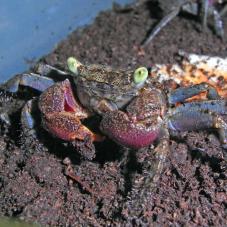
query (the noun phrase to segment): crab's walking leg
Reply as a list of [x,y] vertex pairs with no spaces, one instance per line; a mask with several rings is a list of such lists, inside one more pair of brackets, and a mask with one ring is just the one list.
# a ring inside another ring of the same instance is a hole
[[227,3],[221,11],[220,14],[221,17],[225,15],[227,12]]
[[213,15],[214,19],[214,25],[215,33],[220,37],[223,39],[224,37],[224,32],[223,23],[221,17],[222,10],[221,13],[219,13],[212,4],[212,2],[208,0],[202,0],[202,20],[203,28],[206,32],[207,28],[207,22],[208,14],[209,14]]
[[223,39],[224,37],[224,33],[223,22],[221,18],[220,13],[213,7],[215,6],[209,6],[211,7],[211,11],[213,15],[214,19],[214,26],[215,32],[219,37]]
[[60,75],[65,75],[63,76],[69,75],[69,73],[61,70],[53,66],[46,64],[42,63],[38,63],[35,67],[34,69],[36,73],[41,75],[44,76],[52,72],[54,72]]
[[181,5],[177,7],[176,7],[168,14],[163,18],[162,19],[154,28],[146,40],[142,43],[142,47],[146,47],[148,43],[150,43],[153,39],[161,30],[163,28],[178,15],[179,11],[180,11]]
[[[163,28],[178,15],[182,7],[183,9],[183,10],[192,14],[197,15],[199,10],[198,4],[193,2],[189,0],[184,0],[176,6],[174,6],[172,10],[156,25],[146,40],[143,42],[142,47],[145,47],[160,31]],[[203,19],[203,26],[205,30],[207,26],[208,9],[209,10],[210,5],[209,0],[202,0]],[[214,7],[211,9],[215,10]],[[221,21],[220,19],[219,22]]]
[[9,92],[17,92],[19,88],[19,86],[25,86],[30,87],[37,90],[41,92],[45,90],[49,87],[54,84],[54,80],[50,78],[41,76],[37,74],[32,73],[30,74],[21,74],[14,77],[9,80],[0,86],[0,88]]
[[[39,116],[40,114],[37,104],[38,102],[38,98],[36,97],[26,102],[21,111],[21,123],[23,134],[22,139],[22,141],[25,135],[25,141],[23,141],[23,147],[25,144],[25,148],[28,145],[27,142],[26,138],[29,137],[33,138],[32,139],[32,143],[36,140],[38,131],[36,130],[38,125],[36,123],[37,121],[36,116]],[[39,143],[33,143],[36,145],[41,144]],[[37,149],[39,147],[38,145]],[[29,145],[28,148],[30,145],[29,143]],[[29,139],[28,141],[30,141]]]
[[[0,121],[6,124],[7,125],[11,124],[10,123],[9,113],[10,112],[11,112],[8,108],[13,101],[13,98],[11,94],[6,94],[8,93],[4,91],[0,91]],[[8,111],[9,110],[9,112]]]
[[22,109],[21,114],[21,122],[23,126],[27,129],[33,129],[35,124],[35,122],[32,116],[33,109],[34,109],[37,104],[36,101],[37,103],[37,97],[36,99],[32,99],[27,102]]
[[[182,11],[188,12],[194,15],[199,15],[200,11],[200,9],[198,1],[182,0],[183,1],[179,1],[178,5],[173,7],[171,11],[156,25],[146,40],[142,43],[142,47],[145,47],[160,31],[165,26],[178,15],[181,9],[182,9]],[[227,9],[226,5],[223,10],[219,13],[215,8],[213,4],[214,4],[214,2],[209,0],[203,0],[201,1],[202,5],[201,9],[202,13],[202,21],[203,29],[207,31],[207,21],[208,15],[212,15],[214,18],[214,25],[215,33],[220,37],[223,39],[224,35],[223,23],[221,17],[221,16],[225,14],[227,10]]]
[[171,104],[176,104],[176,103],[185,101],[185,100],[201,93],[202,92],[207,92],[207,98],[212,100],[220,98],[215,88],[210,85],[206,83],[200,83],[202,84],[191,85],[193,86],[179,88],[174,90],[169,93],[168,98],[168,102]]
[[[30,73],[32,74],[21,74],[14,77],[5,82],[4,84],[0,85],[0,89],[4,90],[5,91],[14,93],[18,91],[19,90],[19,86],[25,86],[33,88],[41,92],[45,90],[49,87],[54,84],[54,80],[50,78],[46,77],[42,77],[36,74]],[[10,121],[8,115],[7,110],[2,110],[0,116],[0,117],[2,121],[8,123],[6,124],[10,124]]]
[[157,146],[152,153],[148,158],[145,163],[144,170],[145,175],[144,179],[144,183],[146,188],[153,188],[155,187],[158,180],[163,169],[164,164],[169,153],[169,133],[165,126],[162,132],[163,134]]
[[42,92],[55,83],[55,81],[51,78],[45,76],[43,75],[47,75],[52,72],[56,72],[57,74],[66,76],[68,73],[46,64],[40,63],[35,67],[35,69],[36,73],[29,73],[20,74],[10,79],[1,85],[0,84],[0,89],[2,89],[6,91],[14,93],[18,91],[19,87],[20,86],[24,86],[32,88],[41,92]]
[[143,162],[143,171],[142,178],[138,179],[137,181],[134,185],[132,189],[132,190],[128,196],[128,201],[127,201],[133,209],[131,209],[129,214],[126,214],[131,216],[129,217],[135,220],[144,215],[146,215],[146,207],[149,207],[147,203],[150,203],[150,199],[152,194],[157,188],[157,184],[167,157],[169,153],[169,136],[168,132],[165,128],[164,130],[164,134],[162,138],[160,139],[159,143],[155,149],[151,151],[151,153]]
[[[191,0],[184,0],[176,6],[174,6],[170,12],[163,18],[162,19],[154,28],[146,40],[142,43],[142,47],[148,46],[146,45],[151,42],[154,37],[171,21],[178,15],[181,9],[184,5],[191,4],[190,1]],[[189,6],[188,8],[190,8]],[[190,9],[189,11],[191,11]]]
[[206,31],[207,29],[207,20],[208,14],[209,4],[209,0],[202,0],[202,15],[203,13],[202,18],[203,29]]
[[223,144],[223,148],[227,146],[227,124],[224,119],[224,116],[227,116],[227,100],[209,100],[207,101],[195,102],[189,103],[185,103],[185,104],[170,110],[168,118],[168,127],[172,132],[177,131],[183,131],[202,130],[211,128],[217,129],[220,137],[221,143]]
[[170,104],[175,104],[175,103],[184,101],[184,100],[200,93],[200,92],[207,91],[207,97],[211,100],[196,102],[186,103],[169,111],[168,123],[168,127],[173,131],[181,131],[198,130],[210,128],[217,128],[223,147],[227,147],[227,123],[223,120],[223,115],[227,115],[227,101],[220,98],[217,92],[213,87],[206,83],[200,83],[202,84],[193,85],[189,87],[179,88],[173,91],[170,94],[168,98]]

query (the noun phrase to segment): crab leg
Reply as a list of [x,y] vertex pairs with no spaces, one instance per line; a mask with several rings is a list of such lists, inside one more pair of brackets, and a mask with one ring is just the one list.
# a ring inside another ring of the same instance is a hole
[[[181,5],[177,7],[176,7],[168,14],[157,24],[149,35],[147,39],[143,42],[142,47],[148,46],[146,45],[152,41],[150,40],[154,40],[153,39],[161,30],[162,29],[171,21],[177,16],[180,10],[181,6]],[[183,4],[185,4],[184,2]]]
[[213,128],[217,129],[222,143],[225,148],[227,144],[227,124],[223,117],[227,115],[227,100],[210,100],[208,101],[195,102],[189,103],[185,103],[185,104],[170,110],[168,120],[168,127],[172,132],[177,131],[183,131],[200,130],[204,129]]
[[[190,4],[190,0],[184,0],[176,6],[174,6],[170,12],[157,24],[149,35],[147,39],[143,42],[142,47],[148,46],[146,45],[151,42],[156,35],[170,22],[178,15],[181,9],[184,5],[188,5],[187,10],[192,13],[197,14],[193,11],[197,11],[197,8],[196,10],[192,7],[190,8],[191,5],[195,5],[191,3]],[[205,0],[207,1],[209,0]],[[191,9],[192,8],[194,9]]]
[[[19,86],[25,86],[33,88],[41,92],[45,90],[49,87],[54,84],[54,80],[50,78],[46,77],[42,77],[36,74],[30,73],[32,74],[23,74],[17,75],[17,76],[12,78],[0,86],[0,90],[1,88],[2,90],[14,93],[18,91],[19,90]],[[8,113],[3,110],[2,110],[0,115],[0,119],[7,124],[10,124],[10,119],[9,121]],[[29,115],[27,110],[25,109],[30,109],[30,107],[26,107],[26,105],[24,110],[26,113],[27,111],[27,116]],[[31,120],[27,120],[28,122],[30,121],[31,122],[32,121],[32,117],[31,116],[27,118]]]
[[146,163],[144,167],[145,172],[147,176],[146,175],[144,184],[151,188],[154,187],[159,179],[160,173],[162,172],[164,164],[168,155],[169,151],[169,133],[165,126],[161,134],[163,134],[158,144],[152,152],[152,156],[151,154],[148,158],[150,160],[146,160]]
[[42,63],[38,63],[35,68],[35,72],[43,76],[48,74],[52,72],[55,72],[60,75],[69,75],[68,72],[63,71],[53,66],[46,64]]
[[220,98],[215,88],[214,88],[210,85],[207,83],[200,83],[202,84],[198,84],[187,87],[179,88],[174,90],[169,93],[168,98],[168,102],[171,104],[175,104],[178,102],[182,102],[186,100],[187,99],[206,91],[208,99],[212,99],[212,100]]
[[202,13],[203,15],[202,18],[203,16],[202,20],[203,28],[206,32],[207,28],[207,22],[208,12],[209,4],[209,0],[202,0]]
[[220,14],[221,17],[225,15],[227,12],[227,3],[221,11]]
[[192,102],[184,103],[184,104],[170,110],[170,113],[174,114],[186,111],[191,110],[199,112],[200,110],[206,112],[214,112],[221,115],[226,115],[227,113],[227,100],[221,99],[219,100],[211,100]]
[[201,8],[200,5],[200,1],[184,0],[179,0],[177,6],[173,6],[171,10],[154,28],[146,40],[142,43],[142,47],[146,47],[148,43],[152,41],[152,40],[160,31],[163,28],[178,15],[181,10],[189,13],[193,15],[199,15],[201,10],[202,16],[202,21],[203,29],[207,31],[207,19],[210,14],[214,17],[214,25],[215,33],[220,37],[223,39],[224,35],[223,23],[221,19],[221,15],[222,17],[226,12],[226,5],[224,8],[220,13],[217,11],[213,5],[215,1],[207,0],[201,0]]
[[25,125],[25,128],[29,129],[33,129],[34,127],[35,122],[32,116],[32,112],[34,108],[35,105],[32,104],[38,104],[34,102],[38,100],[36,99],[32,99],[27,102],[26,103],[22,109],[21,114],[21,122],[24,127]]
[[223,115],[227,115],[227,101],[220,98],[217,92],[213,87],[206,83],[203,83],[183,88],[179,88],[173,91],[170,94],[168,98],[170,103],[173,104],[184,101],[184,100],[200,93],[201,92],[206,91],[208,92],[207,97],[212,100],[196,102],[186,103],[169,111],[168,123],[168,127],[173,131],[181,131],[198,130],[210,128],[216,128],[218,131],[220,139],[223,145],[223,147],[227,147],[227,124],[223,118]]
[[30,87],[37,90],[41,92],[45,90],[49,87],[54,84],[54,80],[50,78],[41,76],[37,74],[32,73],[30,74],[23,74],[17,75],[17,76],[12,78],[2,85],[1,86],[0,88],[7,91],[12,92],[14,93],[18,91],[20,85],[21,86],[25,86]]
[[212,6],[209,7],[211,7],[211,11],[213,15],[214,19],[214,25],[215,33],[220,37],[223,39],[224,37],[224,33],[223,22],[222,22],[220,13]]
[[55,83],[55,81],[54,80],[50,78],[45,76],[52,72],[54,72],[60,75],[64,75],[64,76],[68,75],[68,73],[46,64],[40,63],[35,67],[35,73],[28,73],[20,74],[10,79],[0,86],[1,89],[14,93],[18,91],[19,87],[20,86],[24,86],[32,88],[42,92]]
[[[153,191],[157,188],[157,183],[161,175],[162,170],[166,160],[166,158],[169,154],[169,135],[167,130],[166,129],[163,136],[160,140],[159,143],[155,149],[151,151],[150,155],[144,160],[143,165],[143,175],[142,173],[143,178],[140,179],[134,187],[128,196],[129,198],[130,203],[132,203],[133,208],[130,214],[136,218],[141,215],[141,214],[144,210],[144,204],[146,204],[150,202],[146,200],[148,199]],[[138,189],[138,182],[140,187]]]

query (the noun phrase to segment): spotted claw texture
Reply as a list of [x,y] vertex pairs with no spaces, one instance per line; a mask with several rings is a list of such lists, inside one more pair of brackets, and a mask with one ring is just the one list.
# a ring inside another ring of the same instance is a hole
[[125,112],[118,110],[106,113],[103,117],[100,127],[103,133],[120,144],[124,146],[132,148],[137,149],[148,146],[154,142],[159,136],[161,128],[162,122],[162,116],[165,110],[165,106],[161,95],[158,90],[152,89],[153,90],[148,89],[143,91],[140,96],[136,97],[126,108]]
[[107,135],[118,143],[124,146],[132,148],[137,149],[148,146],[150,144],[158,137],[159,133],[159,128],[155,128],[152,130],[147,130],[146,125],[144,125],[144,122],[136,122],[125,113],[121,111],[114,111],[109,114],[105,115],[102,121],[101,126],[101,130]]
[[69,80],[64,80],[64,81],[56,83],[44,91],[41,95],[39,99],[39,108],[42,114],[42,120],[44,128],[52,134],[64,140],[68,141],[72,141],[76,139],[83,140],[87,137],[91,138],[92,141],[95,140],[95,135],[87,128],[81,123],[80,119],[84,119],[84,118],[88,117],[88,112],[86,111],[78,104],[73,95],[72,89]]

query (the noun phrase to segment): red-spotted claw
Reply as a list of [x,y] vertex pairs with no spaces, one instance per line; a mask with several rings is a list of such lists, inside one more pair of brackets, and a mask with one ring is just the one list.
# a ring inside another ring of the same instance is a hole
[[165,102],[163,97],[159,90],[146,88],[142,91],[140,95],[135,98],[126,108],[125,112],[118,110],[104,114],[100,127],[104,134],[108,135],[112,139],[118,143],[127,147],[137,149],[148,146],[154,142],[160,135],[163,124],[163,120],[162,118],[165,112],[166,108]]

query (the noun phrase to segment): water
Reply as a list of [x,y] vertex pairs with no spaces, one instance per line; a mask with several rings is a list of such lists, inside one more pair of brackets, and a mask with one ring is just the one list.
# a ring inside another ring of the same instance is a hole
[[[0,0],[0,83],[14,75],[22,72],[29,68],[28,61],[32,61],[37,59],[51,51],[59,41],[66,37],[70,32],[78,27],[91,23],[99,11],[111,8],[114,1],[113,0],[41,0],[15,0],[11,1],[7,0]],[[123,4],[132,2],[132,0],[115,0],[115,2]]]

